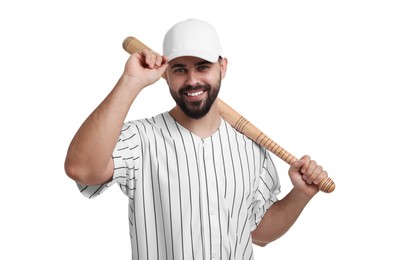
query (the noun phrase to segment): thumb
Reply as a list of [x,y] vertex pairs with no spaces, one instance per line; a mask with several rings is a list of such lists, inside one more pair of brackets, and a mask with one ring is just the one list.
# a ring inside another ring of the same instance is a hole
[[159,67],[158,68],[159,73],[163,76],[165,72],[169,65],[168,63],[164,63]]

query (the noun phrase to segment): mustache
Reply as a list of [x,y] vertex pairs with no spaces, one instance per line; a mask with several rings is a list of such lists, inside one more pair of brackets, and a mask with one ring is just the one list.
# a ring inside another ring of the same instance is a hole
[[185,92],[189,91],[193,91],[197,90],[202,89],[206,91],[210,90],[211,88],[212,87],[208,84],[200,84],[193,86],[191,85],[187,85],[179,90],[179,94],[183,94]]

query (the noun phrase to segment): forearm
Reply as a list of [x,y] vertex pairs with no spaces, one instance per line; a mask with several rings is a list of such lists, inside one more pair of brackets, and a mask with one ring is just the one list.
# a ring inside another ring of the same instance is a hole
[[278,201],[271,206],[266,213],[256,230],[252,232],[253,243],[263,246],[279,238],[287,232],[292,226],[298,218],[301,213],[312,197],[308,196],[294,188],[284,197],[284,198]]
[[65,170],[68,176],[77,181],[83,184],[98,184],[107,181],[110,177],[111,172],[106,171],[110,160],[112,157],[112,153],[120,134],[120,131],[132,103],[139,93],[142,88],[129,81],[127,77],[122,76],[119,80],[114,88],[104,100],[91,114],[85,121],[79,129],[70,144],[65,161]]

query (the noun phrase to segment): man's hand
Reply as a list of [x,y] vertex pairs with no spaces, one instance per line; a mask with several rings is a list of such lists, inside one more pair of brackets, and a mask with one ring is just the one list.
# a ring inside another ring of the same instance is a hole
[[149,50],[146,49],[133,53],[127,61],[125,67],[123,74],[129,80],[133,81],[143,88],[156,82],[163,74],[168,67],[167,58],[159,54]]
[[315,195],[319,190],[317,185],[325,178],[329,175],[327,173],[320,164],[319,166],[315,160],[311,160],[310,156],[306,155],[299,160],[291,164],[289,171],[289,175],[294,187],[305,193],[306,195],[311,197]]

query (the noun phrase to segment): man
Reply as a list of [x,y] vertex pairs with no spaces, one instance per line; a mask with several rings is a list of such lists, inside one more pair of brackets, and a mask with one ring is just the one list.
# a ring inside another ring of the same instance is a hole
[[[165,35],[163,47],[164,56],[145,50],[133,53],[127,61],[123,74],[110,93],[81,126],[70,144],[65,163],[66,174],[77,182],[82,193],[88,197],[95,197],[116,182],[129,199],[129,213],[131,244],[133,259],[254,259],[252,243],[263,246],[282,236],[294,223],[306,205],[318,191],[317,185],[328,174],[307,155],[291,165],[289,173],[294,188],[282,199],[276,199],[281,187],[269,152],[235,130],[220,117],[216,100],[222,81],[226,74],[228,62],[222,55],[218,34],[210,24],[200,20],[188,19],[173,26]],[[164,75],[176,106],[169,111],[147,119],[125,122],[128,111],[140,91],[160,79]]]

